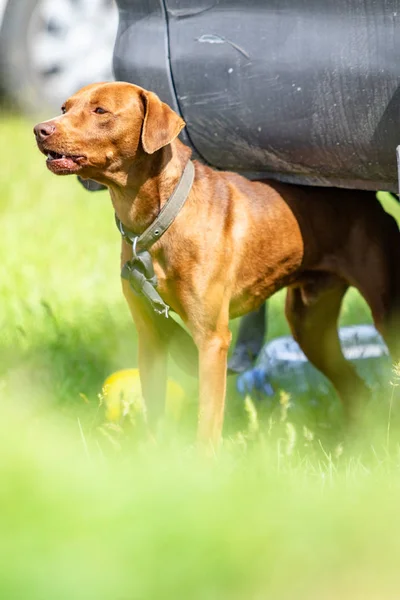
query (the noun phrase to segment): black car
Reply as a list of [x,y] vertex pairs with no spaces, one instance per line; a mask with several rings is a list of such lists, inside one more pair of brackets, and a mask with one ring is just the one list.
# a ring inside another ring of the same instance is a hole
[[399,114],[400,104],[400,4],[395,0],[246,0],[117,0],[120,19],[114,54],[114,72],[116,79],[129,81],[154,91],[183,117],[187,125],[181,139],[192,147],[197,157],[217,168],[234,170],[255,178],[275,177],[289,182],[397,191],[396,147],[400,142]]

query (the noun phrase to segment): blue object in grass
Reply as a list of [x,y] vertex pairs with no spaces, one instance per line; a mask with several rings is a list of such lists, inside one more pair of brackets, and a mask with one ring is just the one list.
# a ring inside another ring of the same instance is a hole
[[[310,394],[314,396],[326,396],[332,393],[333,387],[327,378],[310,363],[295,340],[290,336],[284,336],[273,340],[264,345],[254,367],[237,377],[237,389],[241,395],[270,396],[282,389],[296,396]],[[387,383],[390,377],[390,370],[391,364],[387,348],[377,330],[371,325],[345,326],[338,330],[343,352],[346,358],[353,363],[358,373],[373,390]]]
[[269,380],[267,372],[264,368],[256,366],[252,369],[246,371],[238,376],[236,384],[238,390],[241,395],[245,396],[247,394],[251,394],[255,390],[264,394],[267,396],[273,396],[274,390]]

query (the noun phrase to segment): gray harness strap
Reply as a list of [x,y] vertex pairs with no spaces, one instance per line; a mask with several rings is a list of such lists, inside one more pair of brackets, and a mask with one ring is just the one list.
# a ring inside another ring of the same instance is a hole
[[115,214],[115,219],[121,234],[128,243],[132,244],[135,251],[140,252],[143,250],[147,250],[162,236],[172,223],[183,206],[189,194],[193,184],[194,176],[194,165],[190,160],[185,167],[181,177],[174,191],[163,207],[153,223],[139,236],[125,227]]
[[172,223],[183,206],[192,188],[194,177],[194,164],[189,160],[174,191],[153,223],[139,236],[125,227],[115,214],[115,219],[118,228],[125,241],[132,245],[133,258],[126,262],[122,269],[121,276],[129,282],[132,289],[136,294],[143,295],[150,303],[155,312],[168,316],[169,307],[162,299],[156,290],[157,282],[151,257],[148,249],[162,236]]
[[172,223],[183,206],[189,194],[193,184],[194,176],[194,165],[190,160],[185,167],[180,180],[171,196],[161,210],[158,216],[155,220],[141,235],[138,240],[138,246],[147,250],[159,239]]

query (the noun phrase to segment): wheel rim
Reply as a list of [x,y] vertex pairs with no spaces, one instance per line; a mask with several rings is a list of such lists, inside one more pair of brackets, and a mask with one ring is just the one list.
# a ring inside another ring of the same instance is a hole
[[33,77],[49,104],[59,107],[65,99],[87,83],[112,80],[112,54],[118,23],[117,9],[113,0],[43,0],[39,0],[32,15],[28,29],[27,42],[28,54]]

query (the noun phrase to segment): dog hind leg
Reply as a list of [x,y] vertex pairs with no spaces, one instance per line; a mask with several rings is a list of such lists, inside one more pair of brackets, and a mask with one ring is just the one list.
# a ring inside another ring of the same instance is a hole
[[287,294],[285,312],[294,337],[311,363],[325,375],[333,384],[342,402],[347,421],[354,421],[358,416],[361,402],[369,396],[368,389],[351,364],[344,358],[341,348],[338,334],[337,323],[343,297],[348,288],[348,284],[337,276],[321,274],[317,274],[308,282],[299,287],[289,288]]
[[357,254],[354,247],[347,263],[347,273],[342,274],[356,286],[369,305],[375,326],[385,340],[394,363],[398,363],[400,359],[400,235],[397,223],[390,215],[381,213],[375,229],[370,232],[365,239],[357,241],[358,255],[362,255],[362,260],[357,260]]

